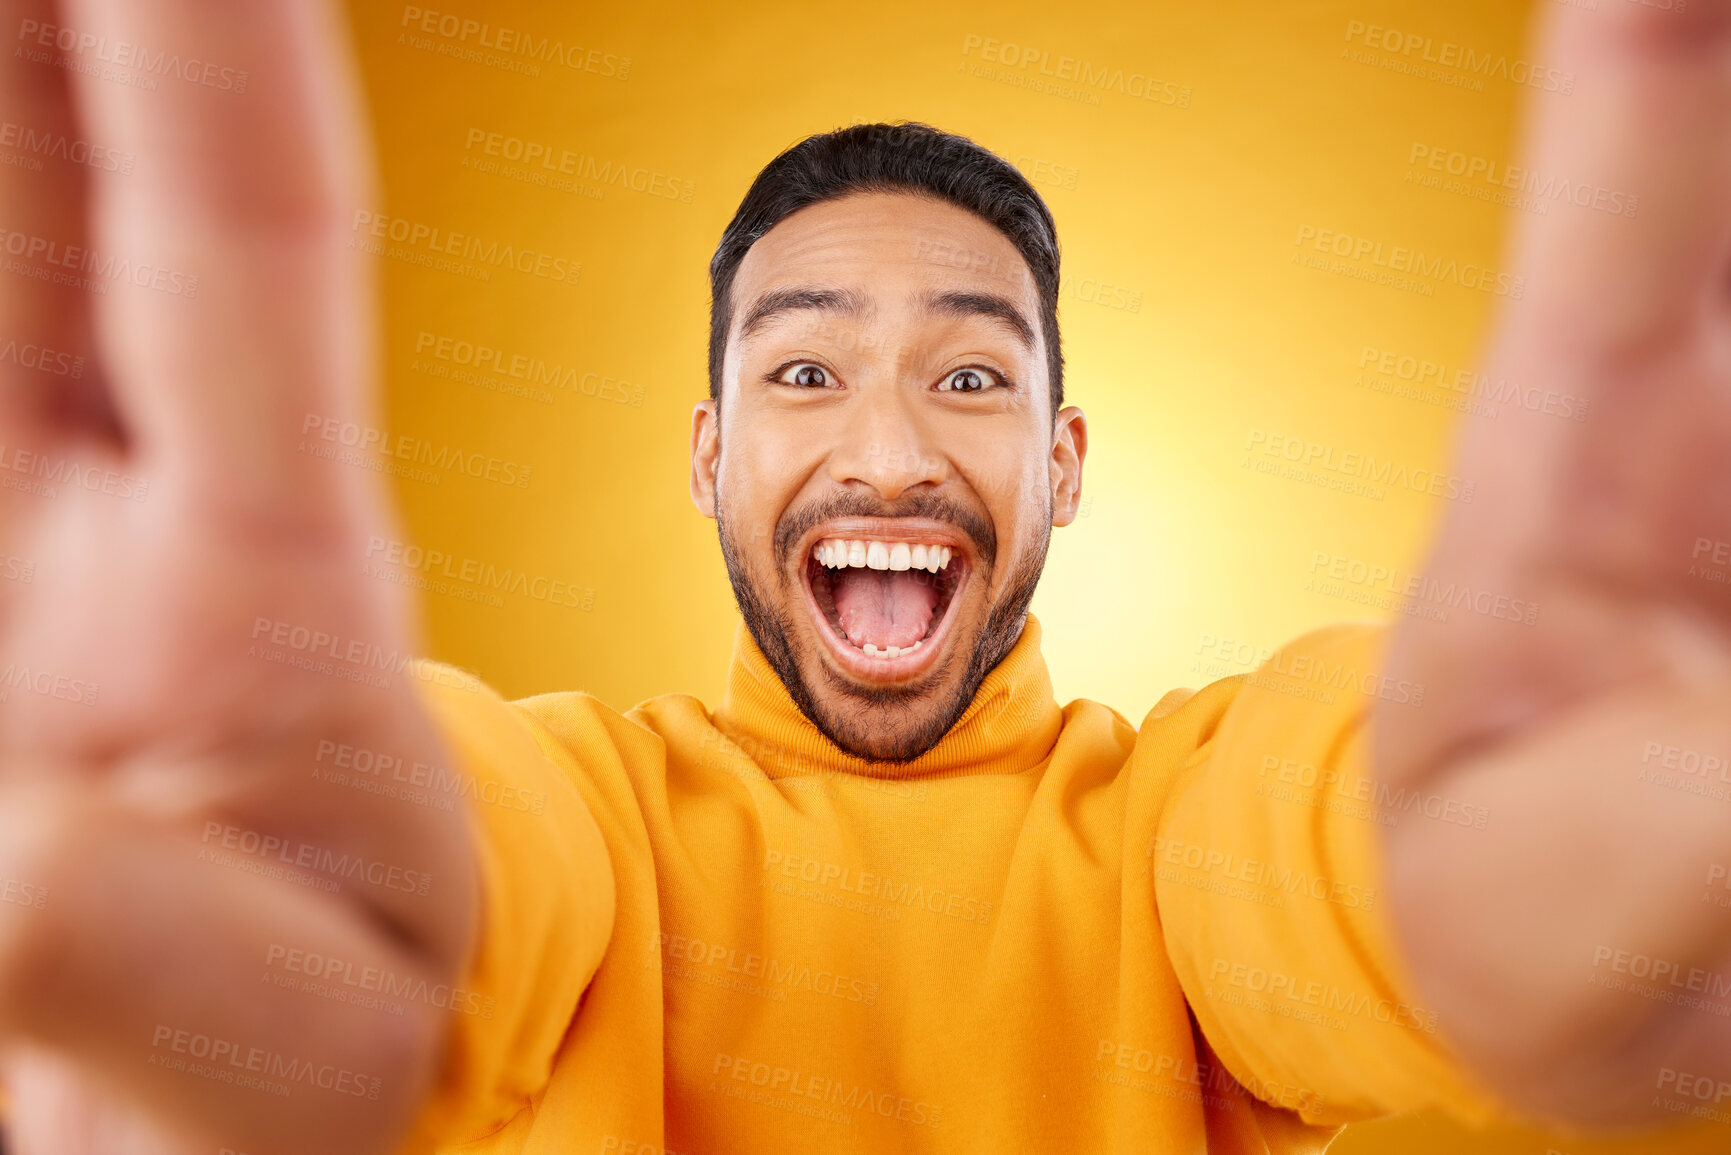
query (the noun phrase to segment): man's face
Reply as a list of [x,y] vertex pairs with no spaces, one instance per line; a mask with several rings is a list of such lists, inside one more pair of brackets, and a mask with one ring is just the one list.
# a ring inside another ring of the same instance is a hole
[[803,713],[844,750],[873,760],[908,761],[933,746],[965,710],[980,682],[1018,639],[1052,528],[1074,518],[1087,435],[1080,410],[1052,413],[1038,295],[1032,275],[1011,241],[982,219],[939,200],[873,192],[815,205],[787,217],[754,244],[737,270],[720,405],[705,400],[694,413],[692,495],[700,510],[717,518],[728,571],[749,628]]

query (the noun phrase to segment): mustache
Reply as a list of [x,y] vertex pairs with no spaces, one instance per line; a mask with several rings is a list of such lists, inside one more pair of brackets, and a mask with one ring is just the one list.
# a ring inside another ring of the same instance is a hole
[[855,492],[836,493],[787,512],[776,526],[772,544],[778,564],[785,566],[793,549],[815,527],[829,520],[850,517],[886,518],[913,517],[926,518],[953,526],[968,538],[982,564],[989,569],[995,561],[997,546],[995,531],[990,520],[976,510],[944,495],[927,491],[908,494],[892,503],[865,493]]

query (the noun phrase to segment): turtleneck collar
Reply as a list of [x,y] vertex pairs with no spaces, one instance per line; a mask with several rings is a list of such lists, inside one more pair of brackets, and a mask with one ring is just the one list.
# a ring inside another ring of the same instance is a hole
[[1009,654],[985,678],[969,707],[935,747],[909,763],[873,763],[843,752],[802,715],[743,623],[738,626],[726,690],[713,715],[716,726],[751,756],[771,779],[818,773],[846,773],[879,778],[894,778],[1021,773],[1048,756],[1061,729],[1061,718],[1040,648],[1041,631],[1037,620],[1029,614],[1023,632]]

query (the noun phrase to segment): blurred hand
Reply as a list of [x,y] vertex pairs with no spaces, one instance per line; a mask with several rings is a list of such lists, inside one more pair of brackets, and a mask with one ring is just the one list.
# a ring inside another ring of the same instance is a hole
[[1467,426],[1457,472],[1478,482],[1478,498],[1449,513],[1426,571],[1430,579],[1539,606],[1533,627],[1459,609],[1444,623],[1405,619],[1394,635],[1389,676],[1426,685],[1423,709],[1378,703],[1373,725],[1378,772],[1391,786],[1443,793],[1491,810],[1482,836],[1410,821],[1387,833],[1391,890],[1416,975],[1464,1054],[1517,1103],[1583,1122],[1649,1116],[1661,1067],[1731,1076],[1731,1030],[1716,1016],[1594,987],[1595,952],[1607,947],[1719,971],[1731,962],[1731,919],[1701,899],[1709,866],[1731,860],[1731,808],[1641,779],[1649,745],[1731,752],[1731,587],[1704,576],[1727,561],[1731,540],[1731,2],[1691,0],[1686,10],[1616,1],[1591,9],[1545,4],[1545,29],[1530,55],[1578,76],[1574,95],[1537,94],[1528,113],[1525,167],[1546,177],[1638,195],[1633,218],[1560,202],[1549,215],[1521,218],[1512,253],[1527,292],[1501,314],[1483,371],[1543,398],[1547,391],[1587,401],[1584,422],[1514,405]]
[[[345,245],[350,214],[372,202],[356,83],[334,13],[307,0],[200,3],[189,0],[17,0],[6,9],[18,51],[0,63],[5,120],[108,150],[88,166],[49,157],[40,171],[0,166],[0,338],[68,356],[0,361],[0,602],[0,1030],[18,1155],[124,1151],[371,1152],[389,1149],[426,1091],[449,1012],[409,999],[399,1016],[276,985],[287,949],[441,984],[465,963],[476,901],[464,812],[422,808],[315,779],[320,744],[352,745],[413,763],[444,759],[398,659],[415,652],[414,607],[399,588],[360,576],[368,536],[396,536],[378,475],[309,453],[326,422],[369,423],[375,304],[365,259]],[[181,71],[125,67],[127,46],[179,58]]]

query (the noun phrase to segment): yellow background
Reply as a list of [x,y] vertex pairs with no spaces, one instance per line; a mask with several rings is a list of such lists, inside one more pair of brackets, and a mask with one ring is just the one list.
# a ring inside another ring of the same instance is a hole
[[[1205,638],[1271,647],[1317,624],[1378,611],[1309,587],[1318,553],[1403,571],[1413,566],[1444,501],[1397,487],[1375,499],[1257,473],[1243,465],[1255,431],[1386,457],[1410,469],[1445,468],[1456,415],[1436,390],[1408,398],[1366,388],[1359,365],[1366,347],[1469,367],[1496,298],[1449,282],[1424,295],[1295,264],[1305,225],[1498,268],[1505,210],[1485,200],[1410,183],[1415,143],[1510,162],[1521,87],[1493,77],[1478,90],[1384,69],[1353,56],[1353,20],[1523,59],[1527,6],[1487,0],[1467,4],[1272,2],[936,5],[927,0],[669,5],[436,0],[414,7],[365,0],[352,10],[382,157],[383,203],[358,209],[582,263],[574,286],[494,266],[485,281],[414,263],[428,246],[410,242],[383,259],[388,430],[530,466],[526,488],[447,471],[397,483],[409,540],[452,557],[455,577],[424,597],[434,655],[473,669],[508,695],[581,688],[620,708],[670,690],[717,698],[737,621],[711,523],[694,512],[686,491],[689,409],[705,394],[706,264],[723,227],[760,165],[801,136],[856,121],[916,118],[969,136],[1019,164],[1036,181],[1057,219],[1070,291],[1061,307],[1070,397],[1092,421],[1083,518],[1057,534],[1036,606],[1059,699],[1094,697],[1137,720],[1166,689],[1237,671],[1198,662]],[[692,192],[688,203],[590,179],[563,190],[476,169],[475,132],[518,138],[603,165],[646,169]],[[1442,1122],[1399,1120],[1348,1131],[1337,1152],[1593,1152],[1598,1146],[1514,1131],[1469,1136]],[[434,375],[424,342],[467,341],[574,373],[545,402]],[[1045,92],[1002,80],[1040,72],[982,63],[987,40],[1010,43],[1056,70],[1062,56],[1187,89],[1188,108],[1136,99],[1116,88]],[[536,74],[450,53],[479,39],[421,33],[413,7],[581,45],[585,70],[545,61]],[[573,607],[462,580],[464,561],[575,586]],[[1714,1135],[1669,1150],[1716,1149]]]

